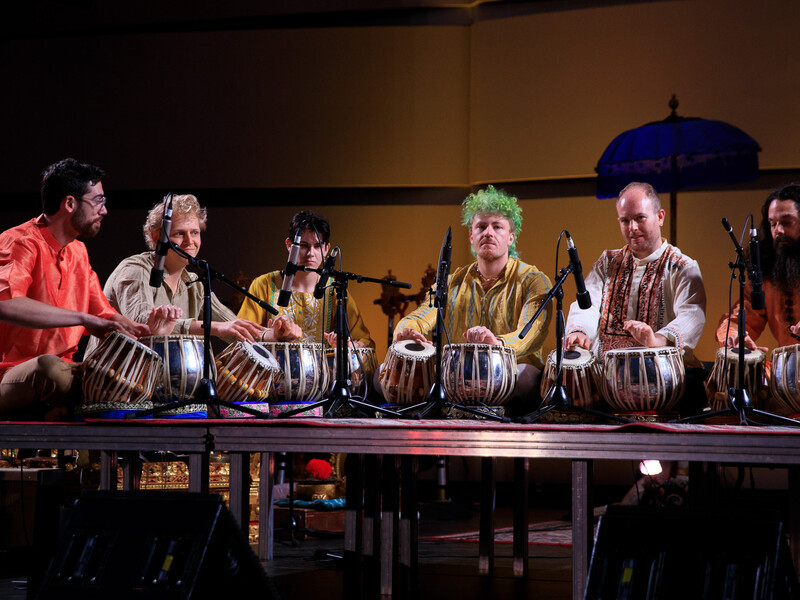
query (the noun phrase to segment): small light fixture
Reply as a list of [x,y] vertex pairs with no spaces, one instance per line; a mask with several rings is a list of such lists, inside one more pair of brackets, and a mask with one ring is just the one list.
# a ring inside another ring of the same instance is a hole
[[639,465],[639,469],[642,474],[648,476],[654,476],[660,474],[662,471],[661,463],[657,460],[643,460]]

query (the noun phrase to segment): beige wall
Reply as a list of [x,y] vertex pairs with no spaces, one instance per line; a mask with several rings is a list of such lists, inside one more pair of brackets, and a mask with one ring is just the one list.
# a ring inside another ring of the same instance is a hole
[[793,134],[800,120],[800,106],[793,100],[800,92],[800,80],[797,76],[800,50],[793,42],[795,25],[800,19],[800,3],[785,1],[756,4],[744,0],[679,0],[675,1],[631,3],[571,9],[571,3],[561,3],[562,10],[483,21],[472,27],[473,59],[471,173],[473,181],[484,181],[591,174],[606,145],[620,132],[667,117],[669,96],[674,92],[680,100],[680,114],[730,122],[747,132],[762,144],[761,167],[800,167],[800,145]]

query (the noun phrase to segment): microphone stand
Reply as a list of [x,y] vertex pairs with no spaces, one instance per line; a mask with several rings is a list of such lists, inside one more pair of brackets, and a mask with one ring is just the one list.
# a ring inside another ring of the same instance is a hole
[[440,253],[439,267],[437,272],[436,291],[433,298],[433,304],[436,310],[436,322],[432,333],[433,341],[436,350],[435,359],[435,380],[424,402],[401,409],[399,414],[417,419],[422,418],[435,409],[439,412],[445,407],[449,407],[491,420],[503,422],[510,422],[509,418],[490,412],[486,412],[474,407],[455,403],[448,401],[443,383],[442,360],[442,353],[445,328],[444,319],[446,308],[448,285],[451,258],[451,228],[447,229]]
[[[337,341],[335,355],[336,373],[329,397],[318,402],[279,414],[277,418],[286,418],[313,410],[323,406],[323,417],[327,418],[334,417],[347,406],[363,417],[370,416],[376,411],[398,418],[400,413],[362,401],[354,399],[350,390],[348,348],[350,333],[346,310],[348,281],[352,280],[360,283],[367,282],[407,289],[411,288],[411,284],[397,281],[389,281],[332,269],[317,269],[301,266],[297,269],[319,273],[321,277],[330,277],[332,281],[331,285],[336,293],[336,322],[335,329]],[[370,414],[365,413],[362,409],[367,409]]]
[[564,336],[565,325],[563,313],[563,284],[573,271],[573,266],[571,262],[567,267],[563,268],[559,271],[560,276],[545,297],[538,310],[525,326],[519,334],[519,338],[524,338],[529,332],[533,324],[546,307],[552,298],[556,297],[556,380],[544,398],[539,408],[517,419],[521,423],[528,424],[537,420],[546,414],[554,410],[565,412],[578,412],[621,423],[631,423],[631,420],[573,404],[563,383],[564,374],[562,369]]
[[[745,297],[745,283],[747,268],[743,249],[733,234],[731,229],[726,225],[727,230],[736,248],[737,258],[735,263],[728,263],[732,271],[738,269],[739,290],[738,345],[737,352],[739,361],[736,388],[728,387],[728,408],[717,411],[705,413],[677,420],[678,423],[695,423],[704,421],[713,417],[725,415],[739,415],[739,425],[766,425],[760,422],[748,420],[748,415],[756,415],[775,420],[782,424],[796,427],[800,426],[800,422],[762,410],[756,409],[745,387],[745,355],[750,351],[745,348],[746,324],[744,303]],[[727,220],[723,219],[723,224],[727,224]]]
[[216,385],[211,369],[212,362],[211,335],[212,310],[211,301],[211,284],[212,278],[221,281],[251,299],[272,314],[278,315],[278,311],[268,303],[256,297],[220,273],[212,269],[205,260],[200,260],[190,255],[168,240],[169,247],[179,255],[188,260],[189,264],[199,270],[204,292],[203,313],[202,324],[204,348],[203,375],[194,397],[163,404],[148,410],[127,414],[125,418],[133,418],[149,416],[193,404],[205,404],[212,418],[221,418],[219,407],[223,406],[229,409],[246,413],[252,416],[264,419],[271,418],[270,413],[264,413],[246,406],[242,406],[220,399],[217,394]]

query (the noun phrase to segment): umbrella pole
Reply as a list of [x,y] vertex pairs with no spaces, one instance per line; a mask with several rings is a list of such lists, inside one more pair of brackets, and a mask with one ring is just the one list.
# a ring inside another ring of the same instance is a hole
[[677,191],[670,191],[670,236],[669,243],[674,246],[677,246]]

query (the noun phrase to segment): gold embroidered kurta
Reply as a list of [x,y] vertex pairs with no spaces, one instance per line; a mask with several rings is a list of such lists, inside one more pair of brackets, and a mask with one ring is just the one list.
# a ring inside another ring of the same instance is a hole
[[[288,307],[277,307],[277,300],[283,280],[280,270],[258,276],[250,285],[249,292],[277,309],[280,316],[287,316],[303,329],[303,336],[299,341],[306,343],[325,343],[322,334],[333,331],[336,302],[332,288],[327,288],[322,299],[315,299],[312,292],[300,292],[292,291]],[[347,306],[347,319],[353,341],[362,343],[371,348],[375,347],[355,301],[352,297],[348,297]],[[247,297],[238,313],[239,318],[247,319],[266,326],[269,319],[276,318]]]
[[[542,349],[552,314],[549,308],[543,311],[525,338],[519,339],[520,332],[538,309],[551,284],[548,278],[535,267],[510,257],[501,277],[488,291],[484,291],[479,279],[475,274],[475,263],[457,269],[448,279],[448,289],[445,325],[449,339],[445,336],[444,343],[460,344],[465,342],[463,335],[470,327],[485,326],[506,345],[514,350],[518,363],[532,364],[541,369],[543,365]],[[436,324],[436,310],[426,302],[398,322],[394,332],[395,336],[405,328],[417,330],[429,337]]]

